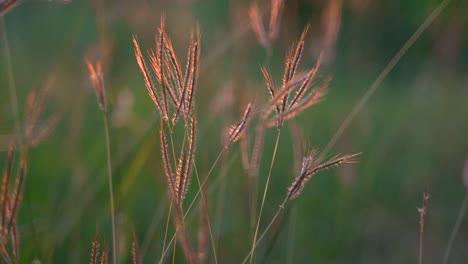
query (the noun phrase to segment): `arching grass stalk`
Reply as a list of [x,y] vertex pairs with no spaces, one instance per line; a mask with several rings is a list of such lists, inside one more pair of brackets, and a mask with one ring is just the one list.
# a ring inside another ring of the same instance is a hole
[[[199,182],[199,189],[196,194],[182,219],[185,219],[188,213],[192,207],[198,197],[202,192],[203,188],[213,171],[216,165],[219,161],[224,151],[228,149],[231,144],[237,141],[245,135],[245,131],[250,121],[252,110],[252,105],[253,104],[249,103],[246,108],[244,113],[241,119],[235,124],[230,127],[228,136],[227,137],[226,142],[215,160],[209,171],[207,175],[201,184]],[[162,255],[159,262],[161,264],[167,251],[167,248]],[[169,246],[172,242],[176,235],[175,234],[167,246]],[[179,228],[174,232],[177,234]],[[214,241],[213,246],[214,248]]]
[[[175,201],[174,202],[174,197],[172,193],[172,190],[169,190],[168,195],[170,202],[168,203],[170,203],[166,225],[165,229],[163,242],[162,251],[163,253],[165,251],[167,236],[170,221],[171,217],[173,204]],[[162,130],[165,123],[166,124],[168,128],[169,132],[169,136],[171,145],[172,155],[174,166],[175,167],[177,167],[177,162],[176,164],[177,159],[175,153],[175,148],[172,133],[173,135],[173,127],[171,127],[171,123],[169,121],[163,122],[163,120],[161,117],[160,124]],[[159,132],[163,134],[163,131]],[[184,142],[185,144],[185,140],[184,138]]]
[[281,133],[281,129],[278,129],[275,145],[272,158],[270,165],[269,171],[265,185],[265,188],[263,194],[262,201],[257,222],[255,229],[254,238],[252,244],[250,260],[250,263],[252,263],[254,258],[254,254],[256,246],[256,242],[260,223],[267,194],[272,171],[276,157],[280,137]]
[[466,212],[466,210],[468,206],[468,188],[467,186],[465,193],[464,199],[460,208],[455,224],[451,233],[449,241],[444,253],[443,264],[447,264],[455,239],[459,231],[461,224]]
[[244,259],[242,263],[243,264],[248,263],[246,262],[250,259],[248,258],[252,259],[251,255],[252,256],[255,249],[263,239],[266,234],[272,226],[275,221],[279,215],[282,210],[284,209],[285,203],[286,203],[288,199],[286,199],[283,201],[284,202],[280,204],[278,209],[263,232],[253,245],[252,248],[248,254]]
[[[281,89],[276,88],[272,77],[266,68],[262,67],[261,69],[265,79],[271,98],[262,117],[264,124],[269,127],[277,125],[277,136],[269,171],[266,181],[261,205],[251,249],[250,263],[252,263],[254,258],[258,232],[268,189],[272,171],[276,157],[281,131],[284,121],[293,118],[307,108],[319,102],[325,93],[328,86],[328,80],[317,87],[312,87],[313,82],[317,74],[323,58],[322,53],[317,60],[315,67],[303,74],[296,75],[301,58],[304,49],[305,41],[309,26],[306,26],[301,35],[300,39],[297,44],[290,49],[285,58],[285,66]],[[275,109],[276,115],[269,117]],[[294,89],[295,91],[294,95],[291,94]]]
[[[185,219],[193,206],[196,200],[200,194],[209,177],[212,173],[215,167],[226,148],[224,147],[223,147],[215,161],[209,171],[207,175],[201,184],[199,189],[195,195],[187,210],[185,212],[182,219],[186,220]],[[175,239],[176,235],[178,231],[181,227],[179,226],[180,227],[176,227],[174,234],[171,239],[168,243],[166,248],[160,258],[159,263],[163,263],[164,258],[168,251],[168,250]]]
[[[197,192],[194,198],[190,204],[185,212],[184,219],[187,219],[191,210],[195,204],[196,200],[199,195],[199,192]],[[161,259],[159,263],[163,263],[162,262],[163,257],[167,254],[168,250],[168,247],[173,243],[174,243],[176,235],[174,234],[169,242],[165,251],[161,257],[162,259]],[[218,178],[219,179],[215,179],[215,180],[210,187],[209,192],[212,192],[219,183],[219,180],[222,180]],[[239,156],[238,155],[234,155],[229,159],[228,166],[226,166],[226,168],[230,168],[235,159]],[[206,179],[202,181],[202,187],[206,183]],[[226,176],[226,172],[225,171],[220,174]]]
[[422,264],[423,256],[423,249],[424,235],[425,217],[427,213],[428,204],[429,194],[425,191],[424,190],[423,197],[423,203],[421,208],[418,208],[418,210],[420,214],[420,228],[419,247],[419,264]]
[[[163,241],[162,252],[164,252],[166,245],[167,236],[169,227],[169,225],[171,217],[173,201],[170,197],[170,203],[169,208],[168,215],[165,227],[164,237]],[[169,194],[170,196],[170,193]]]
[[372,95],[406,53],[409,49],[416,41],[421,35],[432,23],[446,7],[450,2],[452,0],[443,0],[433,11],[414,33],[411,36],[394,56],[366,91],[365,93],[354,106],[352,110],[351,110],[324,149],[323,152],[326,156],[333,147],[352,121],[362,109]]
[[250,251],[243,261],[242,263],[246,263],[250,257],[250,262],[252,262],[255,251],[256,248],[265,235],[268,230],[269,230],[288,200],[292,200],[299,196],[304,188],[306,183],[315,175],[319,172],[342,164],[349,163],[354,163],[356,156],[360,155],[360,153],[353,154],[340,156],[335,156],[327,160],[322,156],[317,156],[315,150],[311,150],[308,155],[303,158],[301,170],[289,188],[286,196],[284,200],[280,205],[279,208],[266,228],[258,240],[259,241],[255,240]]
[[198,171],[196,165],[194,165],[195,173],[198,185],[199,185],[199,190],[201,197],[203,206],[205,210],[204,210],[207,215],[206,216],[211,243],[211,244],[213,251],[214,260],[216,264],[218,263],[218,261],[215,243],[213,234],[212,227],[209,215],[208,208],[209,208],[206,200],[204,196],[203,191],[201,188],[202,187],[199,176]]

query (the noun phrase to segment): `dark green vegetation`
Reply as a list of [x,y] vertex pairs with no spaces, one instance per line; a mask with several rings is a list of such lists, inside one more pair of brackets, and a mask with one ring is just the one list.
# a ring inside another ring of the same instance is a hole
[[[21,262],[29,263],[36,258],[46,263],[88,263],[92,241],[98,228],[100,244],[111,247],[111,223],[107,185],[105,141],[100,110],[94,95],[84,59],[90,57],[102,61],[108,104],[113,171],[118,257],[124,263],[131,262],[131,225],[135,228],[144,262],[156,262],[161,254],[168,209],[167,186],[159,146],[159,115],[147,93],[133,53],[132,35],[137,34],[143,50],[153,47],[161,12],[166,14],[167,29],[183,67],[190,34],[198,21],[202,34],[200,70],[196,96],[199,123],[196,162],[200,175],[206,174],[223,146],[222,137],[224,128],[237,120],[247,101],[256,95],[262,103],[269,97],[259,65],[267,65],[276,82],[281,82],[285,52],[298,37],[308,21],[311,25],[300,69],[312,68],[321,47],[321,17],[325,7],[315,1],[290,1],[285,11],[278,40],[274,42],[271,59],[258,43],[248,24],[247,1],[175,1],[171,4],[160,4],[155,1],[75,1],[66,5],[30,0],[12,9],[3,16],[7,31],[20,112],[22,118],[28,92],[42,87],[50,76],[55,79],[46,113],[61,113],[62,118],[55,132],[40,145],[29,151],[28,169],[18,221],[21,241]],[[427,187],[430,197],[425,229],[424,258],[426,263],[440,263],[466,190],[462,178],[464,162],[468,155],[468,42],[467,3],[454,0],[441,14],[402,59],[356,117],[334,147],[332,153],[362,153],[358,162],[323,172],[312,179],[299,197],[287,205],[281,228],[276,239],[269,235],[256,251],[256,260],[298,263],[413,263],[417,261],[419,242],[419,214],[415,207],[421,206],[422,191]],[[385,65],[437,5],[439,1],[345,1],[342,10],[341,27],[331,60],[321,68],[321,76],[333,75],[328,93],[322,102],[308,109],[293,121],[301,127],[308,146],[323,149],[345,118]],[[216,236],[217,257],[220,263],[240,263],[250,250],[253,235],[249,221],[248,177],[242,166],[239,144],[235,144],[221,159],[208,183],[215,189],[210,195],[212,227]],[[285,126],[282,133],[260,229],[264,229],[282,201],[290,184],[296,175],[290,128]],[[0,162],[6,161],[6,146],[14,127],[8,91],[7,65],[1,41],[0,68],[0,147]],[[468,259],[468,220],[463,220],[450,257],[454,264]],[[277,130],[273,128],[266,131],[265,145],[260,170],[260,194],[267,176]],[[213,110],[227,84],[233,86],[232,103],[223,103],[218,111]],[[199,228],[199,211],[195,210],[187,228],[194,242]],[[199,187],[193,177],[186,200],[191,201]],[[177,250],[177,262],[184,263],[183,250]]]

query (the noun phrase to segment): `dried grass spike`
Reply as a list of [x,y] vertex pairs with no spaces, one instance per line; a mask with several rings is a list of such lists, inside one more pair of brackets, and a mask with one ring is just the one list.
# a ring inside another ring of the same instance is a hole
[[[283,81],[283,88],[292,80],[296,73],[297,68],[301,58],[304,47],[305,38],[308,31],[308,24],[304,30],[293,54],[292,51],[288,53],[286,60],[286,64],[284,76]],[[288,91],[280,101],[280,112],[285,111],[289,95]],[[278,128],[281,128],[284,119],[280,116],[278,120]]]
[[57,125],[61,119],[61,115],[60,114],[56,114],[48,118],[44,125],[37,130],[32,136],[31,134],[30,143],[32,146],[36,146],[42,142],[45,139],[54,131],[57,126]]
[[280,90],[276,91],[274,97],[269,100],[263,114],[263,119],[267,119],[268,117],[273,111],[276,107],[278,115],[281,111],[280,104],[282,104],[282,98],[287,94],[292,91],[295,87],[303,82],[307,78],[308,74],[308,73],[303,74],[301,73],[296,77],[291,80],[283,87]]
[[158,70],[157,75],[159,81],[162,82],[163,68],[164,49],[165,29],[165,16],[161,14],[161,19],[160,26],[158,29],[159,37],[157,37],[156,46],[156,51],[154,64],[157,65]]
[[152,59],[152,67],[155,72],[156,75],[158,80],[162,87],[162,97],[163,103],[165,110],[166,113],[169,113],[169,106],[167,102],[167,96],[166,94],[169,89],[166,85],[163,68],[163,54],[164,32],[164,26],[165,28],[164,19],[164,15],[162,15],[161,18],[161,24],[159,30],[160,34],[159,39],[159,43],[157,40],[156,43],[156,59],[154,62]]
[[187,152],[185,148],[184,147],[181,151],[179,159],[177,164],[176,175],[175,183],[176,191],[176,201],[179,206],[181,206],[182,196],[182,195],[184,191],[184,183],[185,179],[183,178],[185,175],[184,169],[186,168],[185,163],[186,161],[187,163]]
[[198,77],[199,70],[200,56],[200,30],[198,24],[197,26],[197,32],[195,40],[192,46],[192,53],[193,59],[192,57],[193,64],[192,62],[191,76],[189,86],[187,91],[188,93],[186,100],[186,116],[190,115],[191,112],[194,99],[195,88],[196,86],[196,81]]
[[18,263],[20,247],[20,239],[18,229],[18,225],[15,221],[11,229],[12,250],[13,256],[15,259],[17,263]]
[[168,113],[164,111],[165,107],[163,107],[157,94],[155,86],[150,76],[140,48],[136,37],[134,35],[133,40],[133,41],[135,49],[135,54],[137,61],[137,62],[144,77],[146,86],[150,97],[153,101],[157,107],[159,112],[160,112],[162,117],[164,120],[168,120]]
[[32,91],[28,94],[25,112],[25,135],[27,142],[32,138],[34,133],[37,128],[37,124],[41,115],[42,115],[47,100],[48,100],[53,81],[53,79],[49,79],[44,86],[42,90],[38,93]]
[[194,117],[193,117],[190,123],[190,127],[189,134],[187,155],[186,158],[187,160],[183,163],[185,167],[183,171],[185,175],[182,176],[182,186],[181,190],[182,190],[179,196],[180,202],[181,205],[183,201],[188,190],[192,172],[195,157],[196,139],[197,120],[196,116]]
[[281,18],[282,12],[284,8],[284,0],[272,0],[271,3],[271,9],[269,27],[268,35],[270,40],[276,39],[278,35],[279,29],[281,22]]
[[362,153],[353,154],[342,156],[337,156],[333,158],[326,162],[321,163],[322,159],[323,158],[319,158],[314,161],[315,156],[315,152],[313,150],[303,161],[303,163],[300,174],[296,178],[290,188],[289,186],[287,197],[290,200],[296,198],[300,194],[304,187],[307,182],[317,173],[323,170],[325,170],[344,163],[352,163],[357,162],[353,159]]
[[19,1],[17,0],[4,0],[0,2],[0,16],[2,16],[12,9],[17,5]]
[[159,33],[159,37],[156,41],[156,54],[150,54],[150,58],[152,62],[152,67],[155,72],[162,89],[162,95],[166,113],[169,113],[169,106],[167,102],[167,97],[166,93],[168,92],[174,104],[176,104],[177,100],[173,90],[169,85],[166,79],[164,72],[163,65],[164,49],[163,49],[165,34],[165,18],[163,14],[161,17],[161,23],[159,29],[158,28]]
[[[266,83],[272,99],[274,99],[276,91],[275,90],[275,85],[273,80],[270,74],[266,68],[262,66],[261,65],[261,70],[265,79]],[[274,104],[275,105],[277,114],[279,114],[280,110],[279,106],[276,101]]]
[[252,103],[249,103],[246,108],[244,112],[244,114],[241,120],[235,125],[231,126],[231,127],[229,131],[228,142],[233,143],[240,139],[244,134],[247,124],[248,124],[252,108]]
[[138,248],[138,244],[136,235],[134,227],[132,225],[132,263],[135,264],[139,264],[140,262],[140,260]]
[[98,259],[99,255],[99,251],[100,243],[99,245],[97,234],[94,240],[91,244],[91,248],[90,261],[91,264],[97,264]]
[[164,32],[164,52],[167,59],[167,61],[170,67],[170,70],[175,78],[176,83],[176,87],[178,91],[179,95],[181,95],[183,87],[182,88],[183,82],[182,72],[181,70],[176,56],[171,42],[167,35]]
[[316,63],[316,66],[307,74],[307,78],[304,81],[300,87],[296,92],[294,97],[287,108],[290,108],[294,106],[300,101],[302,97],[310,86],[316,75],[320,66],[321,62],[323,58],[323,53],[321,53]]
[[106,99],[106,95],[104,85],[103,75],[102,70],[102,66],[100,62],[96,62],[95,64],[92,64],[89,59],[86,59],[86,64],[88,68],[89,74],[92,81],[95,92],[98,99],[100,108],[103,112],[107,112]]
[[191,82],[192,73],[194,65],[194,42],[193,33],[191,33],[190,38],[190,44],[188,50],[187,62],[186,67],[186,71],[184,76],[184,80],[182,86],[181,94],[179,100],[179,105],[177,106],[176,113],[175,113],[173,118],[172,119],[172,123],[175,124],[178,119],[179,115],[181,111],[184,111],[184,108],[187,107],[186,97],[188,92],[189,86],[189,82]]
[[299,175],[288,189],[288,199],[292,199],[291,196],[299,190],[297,189],[302,189],[304,184],[305,184],[304,179],[306,178],[307,174],[310,169],[312,165],[312,163],[316,154],[316,150],[312,150],[307,156],[303,158],[301,169]]
[[[157,79],[160,84],[163,91],[163,99],[165,106],[166,111],[169,112],[169,106],[166,99],[166,92],[168,92],[173,104],[176,106],[178,105],[178,96],[175,92],[173,88],[174,85],[171,85],[168,80],[174,83],[175,81],[169,71],[165,70],[165,68],[170,67],[167,63],[167,60],[162,60],[165,62],[161,65],[159,65],[159,58],[153,51],[149,51],[148,54],[151,64],[153,70],[157,77]],[[160,48],[158,46],[157,50]]]
[[25,137],[27,138],[31,138],[31,136],[36,125],[36,124],[38,117],[36,109],[37,99],[36,91],[33,90],[28,93],[26,101],[25,114]]
[[295,106],[290,108],[278,115],[268,120],[266,124],[267,127],[273,127],[277,121],[281,119],[283,122],[292,118],[298,115],[304,110],[309,107],[319,102],[324,96],[328,87],[328,81],[327,81],[319,87],[312,91],[302,100],[298,103],[295,104]]
[[105,246],[103,251],[101,255],[101,257],[100,264],[108,264],[109,260],[108,255],[108,248],[109,247]]
[[293,55],[290,53],[286,60],[289,62],[290,67],[288,67],[287,78],[285,83],[289,82],[295,75],[299,62],[300,62],[304,47],[305,39],[306,36],[310,25],[306,25],[300,38],[299,42],[298,42]]
[[171,193],[177,201],[177,192],[176,185],[174,182],[174,174],[173,174],[169,158],[168,152],[168,148],[166,136],[163,128],[162,121],[161,122],[160,134],[161,150],[166,176],[168,180],[169,186]]
[[1,195],[2,216],[1,220],[0,231],[4,234],[8,233],[6,223],[6,218],[9,201],[9,188],[11,176],[14,157],[14,153],[16,144],[16,139],[14,136],[10,141],[8,149],[7,159],[7,163],[3,173],[2,182],[1,192],[2,196]]
[[25,157],[23,157],[20,162],[20,170],[19,175],[16,181],[14,191],[12,196],[12,200],[15,202],[11,205],[10,212],[11,212],[10,217],[10,221],[8,227],[8,233],[12,228],[13,226],[16,222],[16,217],[21,201],[22,196],[21,195],[24,182],[27,172],[27,162]]
[[259,9],[258,4],[255,2],[250,6],[249,11],[249,16],[251,21],[252,29],[254,32],[260,44],[264,47],[269,51],[271,50],[271,45],[269,40],[268,35],[265,29]]

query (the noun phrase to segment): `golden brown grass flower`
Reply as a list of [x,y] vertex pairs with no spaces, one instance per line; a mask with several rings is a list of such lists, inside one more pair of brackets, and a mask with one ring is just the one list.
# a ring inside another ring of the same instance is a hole
[[160,133],[161,150],[165,172],[168,180],[170,192],[178,205],[181,206],[189,186],[191,176],[195,158],[196,138],[196,132],[197,120],[194,116],[190,121],[186,135],[188,144],[184,144],[181,150],[179,159],[176,166],[175,173],[173,171],[170,158],[169,157],[169,152],[166,135],[161,123]]
[[[164,120],[169,120],[169,116],[172,115],[171,120],[173,126],[182,114],[185,120],[187,121],[193,109],[194,96],[200,61],[200,32],[198,26],[195,34],[191,34],[186,67],[184,76],[182,71],[171,42],[165,31],[164,15],[161,18],[161,24],[158,30],[159,34],[156,39],[156,50],[148,50],[151,67],[153,73],[150,73],[147,66],[136,37],[132,38],[135,48],[135,55],[140,69],[143,75],[148,92],[150,96]],[[156,85],[153,81],[152,74],[155,74],[156,79],[161,87],[159,93],[156,89]],[[173,114],[170,114],[170,105],[167,98],[169,98],[175,108]]]
[[344,163],[351,163],[356,162],[354,158],[362,153],[351,154],[342,156],[336,156],[327,161],[324,162],[322,157],[316,157],[316,151],[312,150],[303,160],[301,170],[299,174],[296,178],[292,184],[288,189],[287,199],[291,200],[295,198],[300,194],[303,189],[305,185],[313,176],[319,172]]
[[104,82],[101,63],[97,62],[93,65],[87,58],[86,63],[89,72],[92,83],[98,99],[99,105],[102,111],[105,112],[107,111],[106,100],[106,93],[104,87]]
[[139,264],[140,262],[140,258],[138,248],[138,243],[134,227],[132,225],[132,263],[135,264]]
[[269,27],[268,35],[270,39],[271,40],[275,39],[278,35],[279,29],[279,27],[281,23],[281,17],[284,7],[284,0],[272,0],[271,3],[271,7]]
[[4,0],[0,2],[0,16],[4,15],[5,14],[12,9],[17,5],[19,1],[17,0]]
[[90,262],[92,264],[97,264],[98,259],[100,254],[99,251],[100,244],[99,244],[97,235],[96,234],[95,238],[91,244]]
[[60,114],[55,114],[45,120],[43,124],[39,126],[38,123],[40,118],[44,111],[45,105],[49,97],[52,80],[49,80],[41,91],[38,92],[34,91],[29,92],[27,99],[25,113],[25,138],[28,145],[35,146],[37,145],[52,133],[57,125],[60,118]]
[[[236,124],[231,126],[228,133],[228,141],[229,143],[233,143],[235,142],[245,135],[246,126],[250,120],[250,117],[252,109],[252,103],[249,103],[246,108],[242,117]],[[225,146],[227,147],[230,145],[228,144]]]
[[[281,88],[276,90],[274,82],[270,74],[266,68],[261,67],[271,98],[267,105],[264,112],[263,117],[268,127],[272,126],[276,124],[279,130],[283,125],[284,121],[294,117],[305,109],[319,101],[324,96],[329,82],[329,78],[319,86],[312,88],[316,76],[321,64],[323,57],[323,53],[319,57],[314,68],[304,73],[297,73],[298,66],[303,52],[306,34],[308,30],[308,25],[304,30],[299,41],[296,46],[289,51],[285,60],[285,68]],[[290,101],[290,95],[294,89],[296,92]],[[269,118],[274,109],[277,115]]]
[[269,39],[268,34],[266,31],[263,23],[261,14],[257,3],[255,2],[250,6],[249,11],[249,15],[251,23],[252,29],[256,36],[259,43],[269,51],[271,48],[270,40]]

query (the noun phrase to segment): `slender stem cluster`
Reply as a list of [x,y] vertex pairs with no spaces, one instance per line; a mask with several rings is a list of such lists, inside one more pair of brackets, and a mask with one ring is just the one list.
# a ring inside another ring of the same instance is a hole
[[[156,39],[156,49],[148,51],[149,67],[144,57],[136,37],[133,38],[137,63],[143,75],[148,93],[161,116],[160,137],[162,159],[172,201],[178,206],[173,212],[176,229],[181,231],[176,231],[187,261],[191,263],[195,261],[195,256],[185,228],[182,205],[187,193],[195,161],[195,155],[197,132],[197,117],[194,105],[195,97],[195,89],[199,70],[200,58],[200,32],[198,27],[196,33],[191,32],[186,65],[184,75],[174,50],[170,39],[166,33],[164,16],[162,16]],[[176,157],[176,148],[172,136],[173,130],[181,116],[185,122],[184,135],[178,159]],[[167,129],[163,128],[165,122]],[[157,83],[153,80],[153,76]]]

